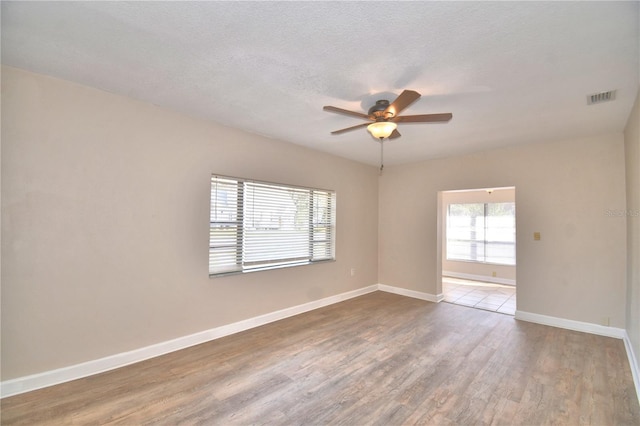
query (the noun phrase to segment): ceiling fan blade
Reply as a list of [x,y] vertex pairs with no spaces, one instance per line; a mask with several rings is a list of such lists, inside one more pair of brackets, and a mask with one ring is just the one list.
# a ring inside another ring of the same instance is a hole
[[388,138],[389,139],[393,139],[398,138],[402,135],[397,131],[399,130],[395,129],[394,130],[390,135]]
[[393,102],[385,111],[385,116],[397,117],[399,113],[411,104],[421,97],[421,96],[418,92],[410,90],[404,90]]
[[347,110],[344,109],[331,106],[324,106],[323,109],[325,111],[337,113],[351,116],[355,117],[369,120],[373,120],[375,118],[372,118],[368,115],[363,113]]
[[392,118],[391,121],[399,123],[402,122],[406,123],[435,122],[448,122],[452,117],[452,113],[442,113],[440,114],[429,114],[417,115],[401,116]]
[[334,131],[331,132],[331,134],[339,134],[343,133],[360,128],[368,126],[371,123],[364,123],[350,127]]

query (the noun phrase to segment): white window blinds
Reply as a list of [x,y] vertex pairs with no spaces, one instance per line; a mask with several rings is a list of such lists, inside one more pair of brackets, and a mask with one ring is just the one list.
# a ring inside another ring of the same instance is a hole
[[210,276],[300,265],[335,259],[335,191],[306,188],[214,175],[211,182],[209,269]]

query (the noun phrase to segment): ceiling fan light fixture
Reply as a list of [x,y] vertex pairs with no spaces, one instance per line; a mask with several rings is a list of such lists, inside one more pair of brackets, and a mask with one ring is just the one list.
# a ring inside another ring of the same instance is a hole
[[388,138],[391,134],[397,127],[397,125],[395,122],[387,121],[379,121],[371,124],[367,126],[367,130],[376,138],[382,139],[384,138]]

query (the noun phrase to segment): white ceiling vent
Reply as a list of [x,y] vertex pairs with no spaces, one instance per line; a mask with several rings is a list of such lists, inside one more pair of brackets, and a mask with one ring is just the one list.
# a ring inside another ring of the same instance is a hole
[[610,90],[612,91],[603,92],[592,94],[587,96],[587,104],[590,105],[597,104],[601,103],[615,100],[616,90]]

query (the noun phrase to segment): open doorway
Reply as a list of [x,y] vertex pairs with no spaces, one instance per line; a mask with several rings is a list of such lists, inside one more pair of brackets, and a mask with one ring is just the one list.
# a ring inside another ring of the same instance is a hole
[[515,187],[505,187],[447,191],[441,192],[441,219],[440,224],[441,246],[441,272],[443,301],[447,302],[510,315],[514,315],[516,310],[516,250]]

